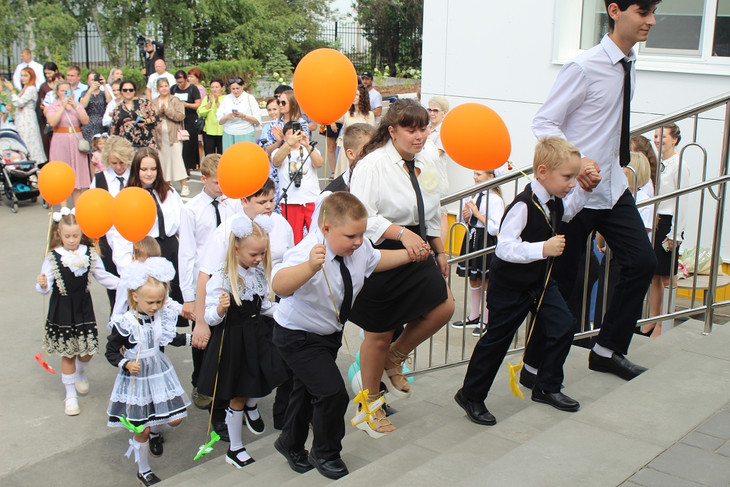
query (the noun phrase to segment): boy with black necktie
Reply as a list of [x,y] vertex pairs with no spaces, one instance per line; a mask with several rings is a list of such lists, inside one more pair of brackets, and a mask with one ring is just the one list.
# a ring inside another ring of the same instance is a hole
[[[272,276],[272,289],[282,298],[274,315],[277,324],[272,339],[295,376],[281,436],[275,442],[276,449],[285,457],[294,472],[303,473],[314,467],[325,477],[336,479],[348,474],[348,469],[340,457],[341,441],[345,433],[344,416],[350,399],[336,362],[337,352],[342,342],[342,329],[355,299],[362,288],[365,278],[373,272],[386,270],[406,264],[410,259],[405,249],[382,251],[374,249],[370,241],[363,236],[367,226],[367,210],[358,198],[347,192],[334,192],[322,202],[317,225],[299,244],[285,254],[283,262],[275,267]],[[314,434],[311,454],[303,448],[309,431],[310,420]]]
[[[462,388],[456,393],[455,400],[466,412],[469,419],[478,424],[494,425],[497,421],[484,405],[485,400],[513,337],[529,312],[537,313],[534,326],[541,326],[546,336],[544,360],[539,365],[537,381],[532,393],[532,400],[548,404],[561,410],[573,412],[579,410],[579,403],[561,392],[563,377],[563,365],[570,349],[575,321],[550,274],[553,259],[562,254],[566,239],[558,233],[560,222],[570,220],[584,205],[587,193],[575,182],[581,168],[580,153],[573,145],[563,139],[552,137],[540,140],[535,149],[533,165],[535,179],[519,194],[507,209],[501,224],[494,258],[490,268],[488,291],[489,324],[486,332],[477,343],[473,352]],[[588,169],[592,174],[597,171],[596,166]]]

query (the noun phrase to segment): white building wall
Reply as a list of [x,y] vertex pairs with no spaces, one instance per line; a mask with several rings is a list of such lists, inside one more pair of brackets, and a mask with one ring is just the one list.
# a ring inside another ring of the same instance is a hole
[[[425,104],[432,95],[445,95],[452,107],[462,103],[475,102],[485,104],[500,114],[509,129],[512,143],[511,161],[518,167],[530,165],[535,139],[530,128],[532,119],[546,97],[563,63],[580,52],[577,45],[580,32],[580,0],[532,0],[511,2],[488,0],[425,0],[424,6],[422,99]],[[660,58],[640,56],[637,63],[637,84],[632,103],[632,126],[676,111],[730,91],[730,63],[705,67],[702,63],[677,65]],[[699,143],[704,144],[708,152],[708,176],[717,175],[719,170],[720,140],[724,111],[716,110],[699,121]],[[471,171],[454,164],[450,168],[450,190],[455,191],[472,185]],[[699,196],[692,196],[685,239],[694,242],[697,218],[691,216],[699,214]],[[693,183],[701,180],[701,158],[697,149],[687,149],[685,162],[690,165]],[[726,222],[721,254],[725,262],[730,262],[730,208],[726,208]],[[680,147],[691,141],[693,128],[691,123],[681,123],[682,137]],[[714,214],[709,212],[706,205],[703,223],[707,229],[714,221]],[[709,246],[710,231],[703,229],[701,246]],[[475,121],[474,136],[479,137],[479,122]]]

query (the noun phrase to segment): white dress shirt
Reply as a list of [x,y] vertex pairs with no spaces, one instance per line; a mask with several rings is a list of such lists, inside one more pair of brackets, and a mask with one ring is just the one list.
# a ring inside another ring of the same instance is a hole
[[[160,205],[165,221],[165,232],[167,237],[171,237],[177,234],[180,225],[183,203],[181,198],[174,188],[170,188],[166,200],[162,203],[155,190],[154,195]],[[107,234],[107,240],[112,250],[113,261],[118,269],[122,269],[133,260],[133,243],[126,240],[113,226]],[[157,217],[156,217],[152,227],[147,235],[155,239],[159,237],[159,231]]]
[[[273,316],[278,324],[288,329],[305,331],[325,336],[342,330],[342,326],[338,321],[334,306],[340,311],[344,297],[344,286],[340,270],[340,264],[335,260],[336,254],[327,246],[323,271],[319,271],[310,279],[290,296],[283,296]],[[380,261],[381,255],[372,245],[368,239],[364,239],[362,245],[349,256],[344,256],[344,262],[351,276],[353,291],[353,303],[364,285],[364,281],[374,270]],[[326,243],[323,234],[316,226],[303,240],[292,249],[286,252],[283,262],[274,267],[272,278],[283,268],[292,267],[308,261],[311,249],[318,243]],[[326,271],[329,289],[324,276]],[[329,288],[332,292],[330,296]]]
[[[317,174],[317,169],[313,168],[311,157],[307,158],[308,152],[306,148],[300,145],[300,148],[292,149],[287,157],[286,156],[278,170],[280,189],[284,189],[290,184],[290,172],[295,172],[301,164],[301,161],[306,160],[302,171],[301,184],[298,189],[293,183],[287,191],[287,199],[282,201],[282,203],[291,204],[298,204],[302,205],[315,202],[321,191]],[[278,148],[271,153],[271,160],[273,160],[275,155],[282,149]],[[318,150],[314,147],[313,152],[319,154]]]
[[111,116],[113,112],[117,105],[117,101],[113,98],[107,103],[104,114],[102,118],[102,124],[105,128],[111,126],[113,120]]
[[21,77],[21,71],[27,67],[30,67],[34,71],[36,78],[35,82],[35,86],[38,90],[46,80],[43,67],[41,64],[35,61],[31,60],[30,63],[26,63],[22,62],[16,66],[13,76],[13,83],[15,87],[18,91],[22,90]]
[[[270,302],[267,278],[263,267],[260,263],[258,267],[248,268],[238,265],[238,275],[244,281],[244,286],[239,286],[239,296],[242,301],[253,301],[255,295],[262,296],[262,303],[259,315],[273,317],[277,304]],[[215,326],[222,322],[225,315],[221,316],[216,312],[222,292],[231,292],[230,280],[228,276],[224,276],[225,271],[222,266],[213,275],[206,285],[205,311],[204,316],[205,322],[211,326]],[[232,295],[230,306],[236,306]]]
[[79,102],[80,99],[84,92],[88,91],[88,85],[87,85],[83,83],[79,82],[75,89],[74,87],[72,90],[74,98],[74,101]]
[[[513,205],[504,217],[498,237],[498,242],[494,253],[503,261],[515,263],[525,264],[544,259],[543,250],[544,241],[538,242],[526,242],[521,240],[521,234],[527,224],[528,209],[524,202],[520,201]],[[582,209],[590,193],[587,193],[577,184],[566,197],[562,199],[564,211],[562,221],[568,222]],[[554,198],[537,180],[533,180],[530,185],[548,219],[552,216],[546,202]]]
[[[679,189],[690,185],[690,174],[687,162],[683,161],[680,178],[679,163],[679,155],[676,154],[664,160],[659,166],[660,174],[657,195],[664,195]],[[686,212],[689,196],[686,194],[679,197],[678,214],[672,220],[672,227],[665,237],[669,239],[674,239],[674,228],[677,227],[677,232],[676,241],[682,241],[682,234],[685,229]],[[674,215],[674,211],[676,202],[676,198],[670,198],[659,203],[658,209],[657,213],[663,215]]]
[[[232,217],[227,220],[223,222],[213,233],[209,239],[203,252],[199,270],[207,274],[212,275],[224,262],[229,243],[231,231]],[[269,237],[272,266],[281,262],[286,251],[294,246],[293,232],[289,223],[280,214],[274,213],[271,216],[273,223],[273,229]],[[241,208],[241,214],[244,210]]]
[[[352,174],[349,190],[362,201],[368,212],[368,222],[366,236],[377,245],[383,241],[382,235],[391,224],[406,226],[418,225],[418,215],[415,191],[401,156],[393,145],[392,141],[388,141],[385,146],[377,149],[358,162]],[[431,152],[421,151],[415,155],[415,167],[421,170],[418,180],[424,203],[426,234],[431,237],[439,237],[441,222],[439,210],[440,204],[440,178]]]
[[[597,209],[611,209],[629,186],[619,164],[619,155],[623,100],[623,87],[624,69],[620,61],[626,56],[606,34],[598,45],[583,53],[563,66],[543,106],[538,111],[532,123],[533,134],[539,138],[553,136],[564,138],[576,146],[583,156],[595,160],[600,167],[602,180],[589,196],[586,208]],[[635,84],[635,54],[632,49],[628,58],[632,63],[631,76],[632,95]]]
[[[103,170],[102,173],[107,183],[108,188],[108,192],[114,197],[125,187],[129,180],[130,171],[129,166],[124,173],[121,177],[123,178],[123,184],[121,188],[119,180],[117,179],[118,175],[116,173],[113,168],[109,167]],[[90,185],[90,189],[96,188],[96,178],[94,177],[91,181]]]
[[232,93],[225,96],[219,106],[216,112],[216,116],[219,124],[223,126],[224,132],[233,135],[243,135],[253,132],[255,128],[253,124],[242,118],[234,118],[224,123],[220,122],[223,117],[231,114],[235,110],[246,115],[255,117],[260,125],[261,119],[259,106],[254,96],[244,91],[237,99]]
[[[496,236],[499,232],[500,223],[504,214],[505,206],[503,198],[494,191],[490,190],[486,198],[483,196],[478,209],[481,214],[485,216],[488,235]],[[479,195],[479,193],[469,198],[464,199],[464,207],[466,202],[471,201],[476,205]],[[486,227],[478,219],[474,228],[483,228]],[[464,221],[462,216],[459,221]],[[467,224],[471,217],[466,220]]]
[[[650,205],[639,208],[639,213],[642,219],[645,228],[649,231],[653,230],[654,214],[654,205]],[[636,196],[635,200],[637,204],[655,196],[653,183],[650,179],[646,184],[637,190]]]
[[[180,284],[184,302],[191,302],[195,300],[196,285],[200,263],[203,257],[203,251],[208,241],[217,227],[215,208],[212,203],[213,198],[204,191],[202,191],[183,206],[179,231],[178,267]],[[234,199],[219,199],[218,211],[221,219],[221,224],[225,221],[231,220],[236,214],[240,214],[241,208],[240,200]]]
[[[92,274],[97,281],[103,286],[108,289],[117,289],[119,278],[106,270],[102,261],[94,251],[91,256],[96,256],[95,262]],[[40,273],[45,275],[47,279],[47,286],[44,291],[39,284],[36,284],[36,290],[42,294],[47,294],[51,292],[55,279],[50,252],[44,260]],[[62,247],[58,247],[54,249],[63,259],[67,258],[72,262],[74,256],[85,256],[87,249],[86,245],[81,244],[76,251],[72,252]],[[66,265],[72,272],[87,273],[90,262],[86,260],[86,266],[76,267],[72,264]],[[61,265],[65,265],[62,260]]]

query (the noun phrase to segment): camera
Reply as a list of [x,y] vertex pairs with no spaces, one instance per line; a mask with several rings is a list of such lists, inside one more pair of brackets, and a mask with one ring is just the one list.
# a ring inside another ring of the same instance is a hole
[[93,80],[100,83],[101,81],[101,75],[99,74],[95,74],[93,79],[95,79]]
[[306,168],[302,168],[302,164],[301,160],[296,162],[291,162],[289,165],[289,175],[291,180],[296,188],[298,188],[301,186],[302,178],[303,173],[306,172]]
[[297,132],[301,132],[302,128],[302,127],[300,122],[292,122],[292,130],[295,135]]

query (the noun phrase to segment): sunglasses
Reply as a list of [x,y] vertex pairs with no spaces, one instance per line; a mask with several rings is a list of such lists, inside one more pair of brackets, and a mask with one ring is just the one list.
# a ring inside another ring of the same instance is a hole
[[427,108],[427,112],[432,113],[438,113],[442,110],[438,109],[432,108]]
[[277,101],[278,105],[282,106],[287,105],[287,101],[285,100],[280,99],[278,100]]
[[228,80],[229,85],[233,84],[237,84],[241,85],[243,84],[243,80],[240,78],[232,78]]
[[132,88],[123,88],[119,91],[123,92],[127,92],[128,93],[136,91]]

